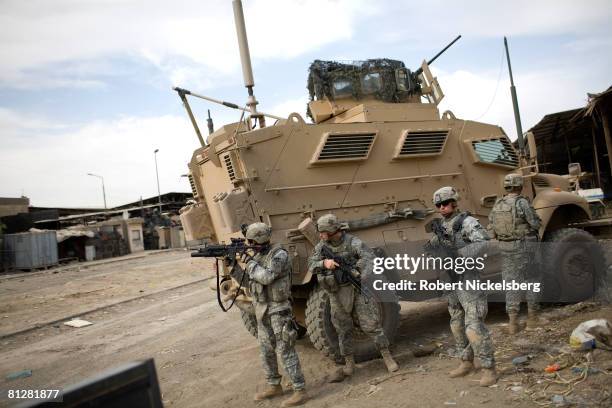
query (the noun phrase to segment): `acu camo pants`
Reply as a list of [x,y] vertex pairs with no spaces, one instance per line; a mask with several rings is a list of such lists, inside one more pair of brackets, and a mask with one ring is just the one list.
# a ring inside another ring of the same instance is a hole
[[340,299],[338,295],[339,292],[329,293],[331,318],[332,323],[337,332],[340,352],[342,356],[352,355],[354,351],[353,348],[353,321],[358,322],[359,326],[363,332],[372,338],[378,349],[389,347],[389,343],[384,333],[381,323],[377,304],[373,299],[368,300],[363,294],[358,293],[354,289],[354,301],[347,304]]
[[277,351],[284,368],[291,380],[294,390],[299,390],[304,388],[305,382],[300,363],[294,344],[290,344],[282,338],[283,328],[291,322],[291,311],[283,311],[270,314],[266,312],[260,321],[258,321],[258,340],[260,347],[260,354],[266,376],[267,383],[273,385],[277,385],[281,383],[281,377],[278,370]]
[[488,310],[487,297],[483,292],[470,290],[455,290],[447,293],[448,301],[448,308],[450,316],[450,327],[455,340],[458,353],[463,361],[473,361],[475,354],[479,359],[483,368],[490,368],[494,366],[494,347],[488,330],[484,323]]

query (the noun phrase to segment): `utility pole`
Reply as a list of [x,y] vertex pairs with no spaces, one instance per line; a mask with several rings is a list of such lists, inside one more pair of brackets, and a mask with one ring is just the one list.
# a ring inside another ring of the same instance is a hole
[[161,217],[162,209],[162,205],[160,189],[159,178],[158,172],[157,155],[159,149],[155,149],[154,152],[155,163],[156,173],[157,185],[158,193],[159,211]]
[[107,205],[105,191],[104,179],[102,176],[90,173],[87,173],[87,175],[95,177],[100,178],[102,183],[103,196],[104,202],[104,207],[105,213],[107,210]]

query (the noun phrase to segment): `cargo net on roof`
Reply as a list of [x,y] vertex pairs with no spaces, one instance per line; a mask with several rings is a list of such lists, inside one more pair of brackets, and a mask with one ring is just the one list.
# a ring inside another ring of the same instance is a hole
[[339,80],[345,81],[354,98],[359,99],[368,94],[386,102],[403,102],[407,96],[407,92],[397,90],[395,73],[397,68],[405,68],[404,62],[388,59],[371,59],[364,61],[343,62],[315,60],[309,67],[308,88],[310,96],[310,100],[327,98],[335,100],[334,84]]

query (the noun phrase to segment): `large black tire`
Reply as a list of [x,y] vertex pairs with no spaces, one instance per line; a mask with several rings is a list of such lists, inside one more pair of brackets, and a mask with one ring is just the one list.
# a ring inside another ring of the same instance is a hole
[[[340,357],[337,334],[331,322],[329,297],[326,292],[317,285],[310,294],[307,301],[306,316],[307,333],[314,347],[333,360],[340,361]],[[399,324],[399,312],[400,308],[397,296],[391,295],[395,298],[389,299],[390,294],[385,294],[387,302],[378,302],[384,332],[390,343],[394,340]],[[380,355],[373,341],[356,326],[354,330],[354,357],[357,362],[364,361],[379,357]]]
[[241,318],[245,327],[251,335],[253,335],[256,339],[257,337],[257,323],[256,316],[253,314],[246,312],[241,309],[240,310]]
[[545,246],[543,263],[544,269],[544,300],[549,300],[565,302],[576,302],[592,297],[603,280],[605,269],[605,257],[601,247],[593,236],[584,230],[572,228],[563,228],[552,232],[546,235],[544,241]]

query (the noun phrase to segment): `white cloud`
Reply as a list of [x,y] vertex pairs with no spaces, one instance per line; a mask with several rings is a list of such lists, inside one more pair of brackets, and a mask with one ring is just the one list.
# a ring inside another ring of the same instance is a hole
[[[209,82],[227,75],[238,75],[240,68],[231,1],[210,0],[204,2],[197,0],[185,0],[178,4],[161,0],[88,1],[60,0],[49,2],[44,0],[32,1],[9,0],[3,2],[3,12],[0,16],[0,85],[25,88],[31,83],[61,86],[73,84],[67,79],[63,82],[44,81],[46,73],[40,69],[62,63],[80,63],[107,57],[132,55],[145,59],[157,66],[172,79],[185,81],[202,77],[204,67]],[[244,1],[244,9],[251,52],[253,59],[290,58],[333,42],[351,38],[354,20],[360,15],[370,13],[372,9],[364,0],[326,0],[273,2],[268,0]],[[97,74],[109,74],[98,70]],[[178,57],[180,64],[173,62]]]
[[159,148],[158,157],[160,184],[162,193],[173,191],[189,192],[190,188],[185,178],[179,176],[187,172],[187,163],[197,145],[197,139],[186,117],[167,116],[157,117],[124,117],[109,121],[100,121],[78,126],[51,122],[47,120],[29,117],[10,110],[0,109],[0,132],[3,136],[3,147],[0,151],[0,196],[14,197],[24,194],[30,197],[33,206],[102,206],[101,190],[99,181],[85,175],[89,172],[104,176],[108,205],[115,206],[137,200],[142,196],[146,198],[157,194],[153,149]]
[[295,112],[299,114],[308,122],[306,115],[307,98],[305,97],[298,98],[286,100],[277,104],[270,109],[269,113],[282,117],[286,117],[290,114]]
[[[425,7],[421,4],[412,2],[388,2],[387,7],[380,5],[381,9],[388,9],[385,18],[389,23],[377,27],[380,37],[386,41],[405,42],[407,46],[418,47],[429,41],[450,38],[459,33],[468,38],[485,38],[507,36],[557,35],[564,34],[591,35],[598,32],[606,31],[610,33],[609,21],[612,16],[612,9],[608,0],[592,0],[587,2],[575,0],[516,0],[510,3],[482,0],[466,0],[459,2],[453,2],[446,0],[430,0]],[[402,23],[393,24],[389,21],[394,18]],[[408,39],[419,39],[418,43],[407,42]]]
[[[480,72],[458,71],[447,73],[434,68],[432,70],[437,77],[446,96],[439,106],[440,111],[451,110],[458,118],[500,125],[512,141],[517,138],[510,89],[510,83],[505,69],[500,77],[497,72]],[[546,114],[583,107],[587,101],[587,92],[598,92],[607,88],[606,84],[595,85],[578,71],[567,67],[557,70],[535,70],[525,74],[515,75],[515,79],[523,132],[537,124]]]

